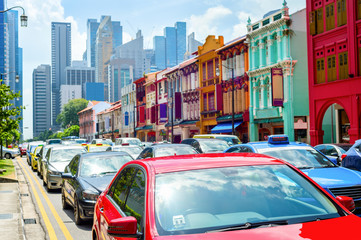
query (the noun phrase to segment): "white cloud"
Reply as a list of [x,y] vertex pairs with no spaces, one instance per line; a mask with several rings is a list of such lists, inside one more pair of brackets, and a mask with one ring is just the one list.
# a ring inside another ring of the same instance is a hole
[[238,16],[239,22],[240,23],[233,26],[233,31],[232,36],[235,38],[245,35],[247,32],[247,21],[250,16],[250,14],[245,12],[239,12]]
[[198,38],[203,40],[204,39],[209,35],[216,35],[219,31],[220,26],[221,28],[221,19],[228,16],[232,15],[232,11],[229,9],[221,5],[218,5],[220,6],[210,8],[202,15],[191,15],[191,17],[190,18],[186,20],[188,24],[189,28],[189,32],[194,32],[200,37]]

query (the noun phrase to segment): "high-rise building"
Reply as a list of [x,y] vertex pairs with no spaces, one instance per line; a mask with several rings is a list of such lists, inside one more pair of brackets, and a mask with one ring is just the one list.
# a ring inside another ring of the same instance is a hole
[[166,68],[166,61],[165,42],[165,37],[163,36],[154,36],[153,41],[154,56],[155,60],[155,65],[157,68],[157,70],[162,70]]
[[172,67],[184,61],[184,56],[186,52],[187,40],[186,33],[186,22],[176,22],[174,27],[164,27],[164,36],[156,36],[153,38],[154,58],[155,64],[158,70],[162,70],[168,67]]
[[187,46],[186,42],[187,38],[186,31],[186,22],[177,22],[175,23],[176,35],[176,50],[177,64],[179,64],[184,61],[184,55],[186,51],[186,46]]
[[60,96],[61,110],[65,109],[64,108],[64,105],[68,103],[69,101],[74,99],[78,99],[82,98],[82,86],[80,85],[67,85],[63,84],[65,85],[61,85],[60,92]]
[[[5,83],[9,86],[12,91],[17,92],[23,93],[22,90],[22,50],[19,46],[18,41],[18,11],[10,10],[5,15],[5,28],[6,32],[5,39],[5,65],[4,72],[2,72],[2,76]],[[18,98],[14,99],[13,103],[15,107],[21,107],[23,104],[22,96]],[[23,130],[23,123],[21,120],[19,124],[21,134]],[[20,118],[24,114],[21,110]]]
[[52,30],[52,82],[51,80],[52,88],[52,101],[51,99],[52,107],[51,115],[52,119],[52,125],[57,126],[56,119],[61,110],[60,97],[60,89],[61,85],[65,84],[66,78],[65,72],[65,68],[71,65],[71,24],[63,22],[52,22],[51,26]]
[[198,51],[198,46],[202,46],[204,44],[200,42],[195,39],[195,34],[193,31],[192,33],[188,35],[188,38],[187,51],[191,56],[194,52]]
[[41,133],[47,130],[51,127],[51,117],[49,114],[51,111],[51,69],[50,65],[39,65],[33,72],[33,136],[36,137]]
[[[5,73],[5,32],[4,17],[5,13],[0,13],[0,73],[3,74]],[[4,0],[0,0],[0,11],[3,11],[4,9]],[[3,77],[2,75],[1,77]]]

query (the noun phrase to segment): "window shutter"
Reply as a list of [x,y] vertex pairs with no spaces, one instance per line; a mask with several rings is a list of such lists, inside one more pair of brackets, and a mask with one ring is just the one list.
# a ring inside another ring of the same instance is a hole
[[216,92],[216,110],[218,111],[222,111],[223,109],[223,92],[221,84],[216,84],[215,88]]
[[182,117],[182,108],[181,104],[182,106],[181,92],[175,92],[174,105],[175,109],[175,119],[181,119]]
[[139,121],[140,123],[144,123],[145,121],[145,111],[144,106],[140,106],[142,107],[139,107]]
[[358,0],[357,6],[358,14],[358,19],[361,19],[361,0]]
[[323,32],[324,30],[323,23],[324,25],[323,18],[323,8],[320,8],[316,10],[317,24],[316,28],[317,30],[317,34],[319,34]]
[[151,123],[155,123],[155,106],[152,106],[150,109],[150,121]]

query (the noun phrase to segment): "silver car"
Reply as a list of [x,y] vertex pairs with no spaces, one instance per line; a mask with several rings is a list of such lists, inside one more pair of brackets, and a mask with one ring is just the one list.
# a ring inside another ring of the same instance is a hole
[[3,156],[7,159],[15,158],[16,157],[20,155],[20,152],[18,148],[14,148],[14,149],[4,147],[2,148],[3,154]]
[[132,156],[133,159],[136,159],[142,151],[143,149],[140,147],[135,145],[121,146],[123,145],[119,145],[112,147],[112,151],[120,151],[125,152]]
[[48,192],[50,189],[60,189],[62,180],[61,175],[64,171],[65,168],[75,155],[86,151],[85,147],[79,146],[70,145],[68,146],[56,146],[50,148],[47,152],[45,157],[46,161],[44,162],[43,175],[43,183]]

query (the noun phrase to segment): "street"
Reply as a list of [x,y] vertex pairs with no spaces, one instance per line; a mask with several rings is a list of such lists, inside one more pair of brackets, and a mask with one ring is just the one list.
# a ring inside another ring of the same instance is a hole
[[41,224],[46,233],[48,239],[80,239],[78,240],[86,239],[91,239],[91,234],[92,222],[87,222],[81,226],[77,226],[74,221],[73,209],[63,211],[61,201],[61,195],[60,190],[53,190],[48,193],[42,183],[42,179],[37,176],[36,172],[33,172],[27,163],[25,157],[18,157],[17,160],[31,192],[31,196],[36,207],[36,210],[41,220]]

